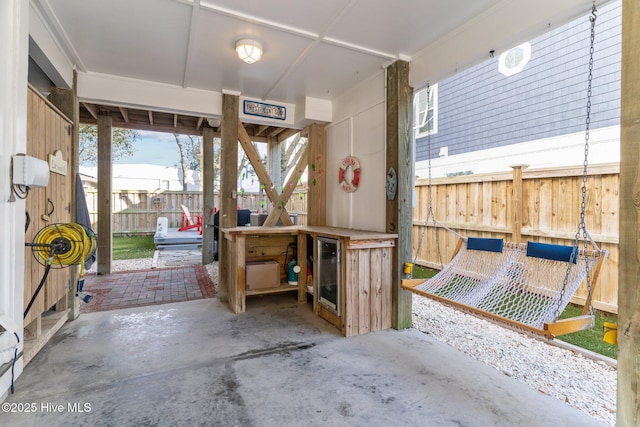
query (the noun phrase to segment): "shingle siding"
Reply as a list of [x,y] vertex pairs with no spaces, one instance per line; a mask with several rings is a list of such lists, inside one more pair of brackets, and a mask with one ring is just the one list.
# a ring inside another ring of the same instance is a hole
[[[590,42],[590,22],[586,16],[531,40],[531,59],[522,72],[507,78],[498,71],[498,56],[459,73],[439,83],[438,94],[438,132],[431,136],[431,157],[437,157],[441,147],[447,146],[449,155],[453,155],[583,131],[585,125],[588,65]],[[621,2],[617,1],[602,8],[598,13],[595,38],[592,90],[591,129],[618,125],[620,117]],[[427,137],[416,140],[416,161],[428,159]]]

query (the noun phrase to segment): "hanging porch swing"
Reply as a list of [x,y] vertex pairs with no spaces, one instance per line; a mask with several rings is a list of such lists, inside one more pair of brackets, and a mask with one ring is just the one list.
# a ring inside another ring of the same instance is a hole
[[[451,261],[430,279],[411,279],[402,281],[402,287],[416,294],[430,298],[464,311],[495,321],[513,328],[549,338],[594,327],[592,298],[602,265],[608,255],[607,251],[600,249],[588,233],[585,221],[593,62],[596,14],[595,3],[590,17],[591,27],[585,139],[579,225],[572,246],[534,242],[520,243],[505,242],[501,239],[464,237],[442,224],[437,223],[432,207],[431,186],[430,131],[428,135],[429,155],[429,208],[425,226],[430,222],[435,227],[441,227],[458,235],[459,241]],[[573,318],[558,320],[575,292],[585,280],[587,287],[587,296],[582,315]],[[419,253],[426,227],[419,239],[415,257]],[[441,265],[440,245],[436,234],[436,245]]]

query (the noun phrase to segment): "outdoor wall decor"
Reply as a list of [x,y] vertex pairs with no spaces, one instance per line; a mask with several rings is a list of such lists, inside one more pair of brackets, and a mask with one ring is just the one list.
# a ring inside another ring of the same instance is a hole
[[387,199],[390,201],[394,200],[396,196],[397,186],[397,175],[395,170],[392,166],[388,171],[386,177],[386,189]]
[[67,172],[67,162],[63,159],[63,154],[60,150],[56,150],[53,154],[49,154],[49,165],[50,171],[58,174],[66,176]]
[[[344,191],[349,193],[356,191],[359,185],[361,171],[359,161],[354,156],[348,156],[341,161],[339,172],[339,183],[341,187]],[[351,168],[352,172],[351,176],[347,173],[349,168]]]
[[264,117],[281,120],[286,120],[286,107],[277,105],[263,103],[254,101],[244,100],[243,103],[243,110],[244,114],[257,116]]

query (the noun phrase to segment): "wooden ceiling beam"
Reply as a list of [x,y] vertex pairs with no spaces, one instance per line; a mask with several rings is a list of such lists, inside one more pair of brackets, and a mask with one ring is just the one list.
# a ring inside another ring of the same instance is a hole
[[91,115],[95,120],[97,120],[98,112],[97,107],[93,104],[85,103],[83,102],[82,104],[85,108]]
[[279,134],[277,140],[279,143],[300,132],[300,130],[287,128],[283,132]]
[[258,127],[254,134],[255,136],[259,136],[261,134],[270,127],[266,125],[262,125]]
[[[111,114],[113,126],[126,129],[143,130],[201,136],[203,133],[204,125],[207,121],[207,117],[188,116],[172,113],[160,112],[117,106],[94,104],[86,102],[80,102],[80,116],[79,118],[81,123],[95,125],[100,112],[105,111]],[[258,137],[252,136],[251,139],[255,142],[266,142],[266,137]],[[215,128],[214,137],[220,137],[220,128]]]
[[128,111],[126,108],[122,107],[118,107],[124,121],[127,123],[129,122]]
[[[179,126],[175,129],[172,125],[162,126],[155,124],[153,125],[141,123],[135,123],[113,120],[113,127],[128,129],[139,130],[168,133],[176,133],[186,135],[202,136],[202,130],[196,130],[192,127],[187,127]],[[95,124],[95,121],[81,120],[81,123],[86,124]],[[214,132],[214,137],[220,137],[220,132]]]
[[285,128],[276,128],[268,134],[268,138],[272,138],[276,136],[285,130]]

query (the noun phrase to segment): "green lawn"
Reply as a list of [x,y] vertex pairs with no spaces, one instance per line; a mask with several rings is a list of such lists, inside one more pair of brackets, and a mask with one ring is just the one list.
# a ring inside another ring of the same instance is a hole
[[113,237],[112,252],[113,256],[113,260],[121,260],[147,258],[152,258],[155,251],[155,247],[152,234],[148,236],[135,236]]
[[[561,336],[556,338],[557,339],[614,359],[617,359],[618,347],[603,341],[603,322],[608,322],[615,323],[617,320],[615,315],[597,312],[595,315],[595,327],[591,329],[577,332]],[[414,266],[412,278],[429,278],[434,276],[439,271],[419,266]],[[570,304],[561,315],[560,318],[567,318],[581,315],[582,307],[575,306]]]
[[[617,319],[615,315],[596,312],[595,319],[595,327],[591,329],[577,332],[561,336],[556,339],[558,339],[589,350],[617,360],[618,348],[616,345],[609,344],[603,341],[603,322],[607,322],[616,323]],[[576,306],[570,304],[561,315],[560,318],[572,317],[581,315],[582,307]]]

